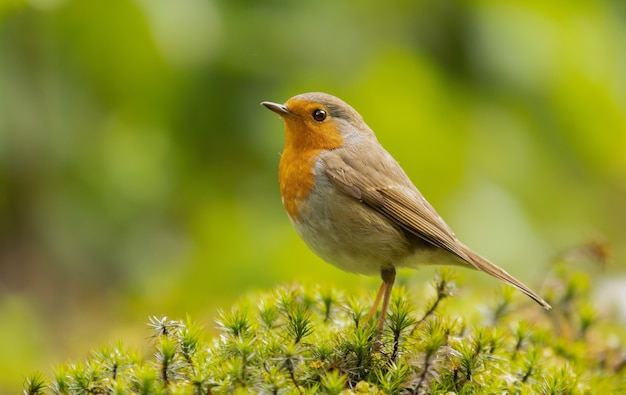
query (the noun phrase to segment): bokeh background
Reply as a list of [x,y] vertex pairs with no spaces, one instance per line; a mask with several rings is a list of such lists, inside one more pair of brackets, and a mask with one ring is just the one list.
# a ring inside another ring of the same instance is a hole
[[[130,344],[142,344],[149,332],[143,329],[149,315],[190,316],[212,329],[218,313],[248,292],[296,280],[308,283],[333,284],[350,290],[376,288],[379,281],[343,273],[314,257],[297,237],[281,207],[276,174],[283,138],[283,122],[258,104],[262,99],[281,102],[300,92],[322,90],[338,95],[355,107],[461,239],[528,283],[537,285],[556,255],[590,242],[611,254],[607,268],[584,267],[595,284],[618,284],[625,270],[626,204],[626,3],[620,0],[566,1],[424,0],[365,3],[358,1],[115,0],[0,0],[0,392],[16,393],[26,374],[87,355],[91,349],[118,339]],[[429,281],[429,269],[403,274],[409,281]],[[497,282],[478,276],[475,281],[495,290]]]

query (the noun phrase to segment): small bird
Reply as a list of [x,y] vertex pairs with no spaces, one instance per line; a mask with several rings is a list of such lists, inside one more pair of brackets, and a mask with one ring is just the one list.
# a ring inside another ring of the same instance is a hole
[[483,271],[523,292],[546,309],[551,309],[550,305],[528,287],[459,241],[454,233],[417,189],[400,166],[378,141],[359,113],[341,99],[325,93],[314,92],[293,96],[284,105],[266,101],[261,104],[279,115],[285,123],[285,145],[279,162],[279,182],[282,202],[296,231],[312,251],[324,260],[347,272],[381,276],[382,283],[368,317],[374,317],[382,297],[382,307],[378,325],[378,334],[383,329],[397,268],[418,266],[422,264],[455,265]]

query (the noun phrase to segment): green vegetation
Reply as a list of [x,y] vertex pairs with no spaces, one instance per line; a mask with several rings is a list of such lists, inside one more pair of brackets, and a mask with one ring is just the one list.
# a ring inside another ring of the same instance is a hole
[[381,338],[377,340],[375,322],[365,320],[368,298],[353,298],[336,289],[309,288],[297,285],[278,288],[270,293],[250,295],[247,299],[221,314],[219,335],[211,339],[193,322],[154,317],[150,319],[152,350],[145,359],[120,344],[99,349],[86,361],[68,363],[57,368],[51,380],[36,372],[26,380],[24,393],[29,395],[50,394],[231,394],[257,393],[278,394],[532,394],[616,394],[626,392],[626,354],[624,332],[611,320],[599,317],[587,303],[588,288],[578,280],[579,274],[561,275],[550,279],[552,311],[546,312],[507,288],[484,313],[481,320],[470,320],[466,315],[451,313],[451,306],[475,309],[472,303],[477,297],[450,298],[456,289],[450,270],[441,269],[423,302],[417,303],[401,286],[394,291],[386,326]]

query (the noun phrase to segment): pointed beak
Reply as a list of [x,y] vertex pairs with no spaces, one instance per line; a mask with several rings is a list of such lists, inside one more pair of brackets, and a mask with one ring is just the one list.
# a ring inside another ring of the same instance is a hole
[[271,102],[264,101],[261,104],[270,110],[276,113],[282,117],[282,116],[287,115],[292,115],[292,114],[285,105]]

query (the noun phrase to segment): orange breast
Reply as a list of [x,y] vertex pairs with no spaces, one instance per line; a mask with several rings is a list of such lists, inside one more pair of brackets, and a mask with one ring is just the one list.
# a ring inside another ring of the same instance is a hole
[[[316,123],[305,116],[290,117],[285,116],[286,134],[285,147],[281,157],[279,168],[279,183],[284,206],[291,218],[300,219],[300,209],[299,205],[307,199],[315,184],[313,169],[316,160],[322,151],[340,147],[343,140],[335,122]],[[306,106],[308,104],[290,100],[289,104],[297,108]],[[304,113],[308,114],[309,110]]]
[[299,206],[309,195],[314,185],[313,165],[321,150],[309,150],[301,152],[286,148],[282,154],[279,167],[279,180],[281,196],[283,201],[283,205],[291,218],[296,219],[300,218]]

